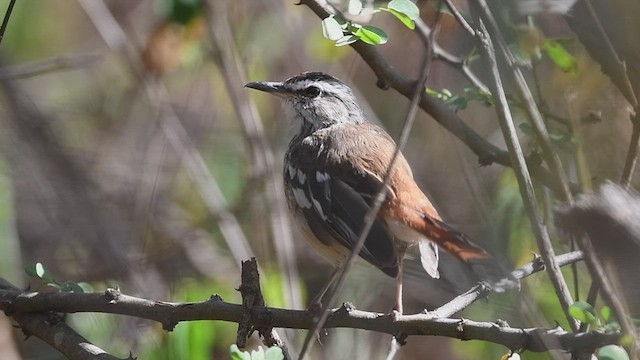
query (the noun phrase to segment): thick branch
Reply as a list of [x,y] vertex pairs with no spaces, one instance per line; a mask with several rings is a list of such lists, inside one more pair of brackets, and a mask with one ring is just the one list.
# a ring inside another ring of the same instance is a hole
[[[395,322],[389,315],[356,310],[351,306],[346,305],[340,308],[332,310],[325,324],[326,328],[344,327],[376,331],[390,334],[425,335],[443,336],[465,340],[483,340],[503,345],[511,349],[520,349],[539,352],[555,349],[576,349],[593,350],[604,345],[617,343],[620,335],[614,334],[591,333],[571,334],[561,329],[511,328],[492,323],[450,318],[435,318],[428,314],[421,314],[397,316]],[[27,313],[50,311],[69,313],[82,312],[98,312],[133,316],[161,322],[166,329],[171,329],[180,321],[206,320],[241,321],[243,310],[242,305],[224,302],[219,296],[212,296],[208,301],[184,303],[172,303],[147,300],[122,294],[113,289],[109,289],[104,293],[79,294],[62,292],[54,293],[23,293],[13,290],[0,290],[0,308],[15,317],[20,317]],[[310,312],[266,307],[253,307],[251,316],[255,325],[302,329],[308,329],[314,325],[314,314]]]

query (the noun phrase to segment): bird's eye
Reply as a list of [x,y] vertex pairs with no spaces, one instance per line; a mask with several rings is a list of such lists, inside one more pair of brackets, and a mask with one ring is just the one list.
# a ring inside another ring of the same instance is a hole
[[309,86],[301,91],[302,95],[306,97],[313,98],[314,98],[320,95],[321,93],[321,89],[315,86]]

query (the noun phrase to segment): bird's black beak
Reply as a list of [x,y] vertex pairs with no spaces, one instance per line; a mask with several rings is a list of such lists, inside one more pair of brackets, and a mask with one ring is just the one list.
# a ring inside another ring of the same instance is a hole
[[281,95],[285,93],[284,83],[280,82],[275,82],[265,81],[263,82],[251,82],[246,84],[245,87],[246,87],[278,95]]

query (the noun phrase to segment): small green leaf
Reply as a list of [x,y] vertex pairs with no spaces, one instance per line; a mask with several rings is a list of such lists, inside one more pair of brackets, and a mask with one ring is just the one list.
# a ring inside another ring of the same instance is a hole
[[343,46],[348,45],[357,41],[358,39],[358,37],[354,35],[346,35],[336,41],[335,45],[338,46]]
[[391,0],[387,6],[387,8],[406,15],[410,20],[415,20],[419,18],[419,9],[414,3],[409,0]]
[[335,41],[343,37],[343,30],[339,22],[333,16],[329,16],[322,21],[322,28],[324,37],[330,40]]
[[81,288],[84,293],[90,293],[94,291],[93,287],[88,283],[84,282],[78,282],[77,285]]
[[60,285],[61,290],[63,291],[77,293],[84,293],[84,290],[78,283],[70,281],[66,281]]
[[612,314],[611,308],[607,306],[603,306],[600,310],[600,314],[602,318],[602,320],[606,323],[608,323],[611,318],[611,312]]
[[366,25],[358,29],[354,34],[356,36],[361,40],[366,43],[372,45],[376,45],[385,44],[388,39],[388,35],[381,29],[370,25]]
[[236,344],[232,344],[230,347],[231,358],[234,360],[251,360],[251,355],[247,352],[241,351]]
[[36,275],[37,277],[42,279],[45,276],[46,272],[46,271],[42,263],[39,262],[35,264],[35,269]]
[[363,5],[361,0],[349,0],[348,7],[348,12],[353,15],[356,15],[360,14],[363,8]]
[[415,29],[415,22],[411,19],[405,14],[392,9],[382,8],[381,9],[381,10],[386,11],[392,14],[397,18],[407,27],[412,30]]
[[39,277],[36,272],[36,264],[30,264],[25,267],[25,273],[30,277],[35,278],[39,278]]
[[583,301],[576,301],[568,310],[570,315],[575,319],[589,324],[596,324],[597,320],[595,312],[593,306]]
[[254,360],[265,360],[265,355],[264,350],[260,345],[257,350],[255,350],[251,351],[251,359]]
[[597,352],[597,358],[600,360],[629,360],[629,357],[626,351],[623,347],[616,345],[607,345],[600,348]]
[[570,53],[559,42],[554,40],[546,39],[543,43],[542,47],[545,52],[558,68],[567,73],[572,74],[576,74],[578,66],[576,58]]
[[266,350],[265,354],[265,359],[268,360],[282,360],[284,359],[284,355],[281,348],[276,346],[271,347]]

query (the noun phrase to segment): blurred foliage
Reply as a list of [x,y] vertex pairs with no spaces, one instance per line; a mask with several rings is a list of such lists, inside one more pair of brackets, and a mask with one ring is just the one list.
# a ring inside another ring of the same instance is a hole
[[[409,77],[417,71],[420,43],[414,29],[418,15],[429,25],[442,10],[438,44],[465,60],[463,64],[486,81],[475,41],[457,25],[449,10],[433,2],[347,0],[333,3],[346,14],[320,20],[305,7],[277,1],[218,1],[214,4],[193,0],[106,2],[106,11],[60,0],[18,2],[3,42],[3,67],[96,52],[100,61],[68,67],[16,81],[24,110],[38,109],[43,118],[39,128],[57,142],[50,148],[14,129],[12,105],[4,93],[1,108],[3,157],[0,168],[0,276],[19,284],[27,283],[22,270],[26,263],[37,288],[48,283],[69,291],[86,280],[97,290],[112,286],[121,286],[124,292],[155,299],[175,301],[203,301],[218,292],[226,301],[239,302],[239,270],[219,221],[235,217],[264,269],[261,275],[265,300],[271,306],[288,306],[285,288],[289,276],[276,253],[272,214],[264,178],[252,178],[251,138],[245,133],[233,103],[231,86],[243,87],[238,79],[228,79],[222,54],[229,50],[214,41],[213,7],[225,13],[246,81],[282,79],[305,70],[326,70],[352,85],[370,117],[390,129],[399,129],[407,100],[394,93],[377,90],[375,76],[349,47],[335,47],[358,41],[374,44],[394,68]],[[521,14],[517,2],[503,1],[491,3],[510,47],[516,53],[549,126],[552,140],[573,181],[589,189],[609,178],[618,179],[630,135],[627,106],[607,70],[589,56],[594,52],[565,25],[561,14]],[[425,114],[421,114],[405,153],[422,188],[428,190],[443,215],[480,242],[492,245],[516,266],[529,262],[537,250],[512,170],[497,166],[478,168],[475,156]],[[205,321],[180,323],[171,333],[152,322],[100,314],[72,314],[68,319],[75,329],[116,356],[127,357],[130,350],[141,359],[192,359],[229,358],[237,324]],[[513,327],[568,325],[545,273],[525,279],[521,293],[497,294],[472,306],[463,316],[480,320],[506,319]],[[491,96],[460,74],[459,69],[436,60],[426,93],[444,102],[486,139],[502,147]],[[161,128],[170,106],[220,187],[228,206],[220,213],[212,212]],[[423,358],[426,351],[435,359],[501,358],[508,350],[487,343],[412,337],[397,358]],[[317,355],[346,353],[360,358],[383,357],[389,339],[378,334],[346,330],[329,330]],[[246,93],[255,102],[279,171],[288,127],[275,99]],[[372,296],[372,282],[385,282],[377,273],[367,277],[352,274],[347,293],[364,309],[388,309],[393,295],[391,278]],[[311,297],[329,274],[328,268],[308,250],[295,232],[295,262],[300,272],[301,298]],[[422,278],[406,291],[412,307],[430,309],[455,296],[453,289]],[[540,151],[518,98],[509,98],[527,155]],[[605,307],[590,308],[583,304],[573,310],[578,318],[592,319],[593,325],[614,326]],[[538,198],[551,231],[556,198],[536,183]],[[590,285],[586,271],[581,264],[576,280],[569,268],[562,271],[570,284],[577,280],[581,299]],[[568,359],[566,354],[523,353],[522,359]],[[622,359],[619,347],[606,347],[599,351],[600,359]],[[633,71],[635,43],[628,41],[624,59]],[[65,170],[78,168],[84,183],[71,182]],[[437,283],[466,283],[455,275]],[[286,332],[295,347],[301,332]],[[157,88],[166,90],[167,99],[152,97]],[[555,246],[560,254],[570,246],[558,241]],[[595,121],[585,121],[593,113],[604,114]],[[108,39],[104,37],[122,32],[124,38]],[[471,20],[466,8],[461,8],[464,18]],[[362,273],[374,272],[363,264]],[[100,20],[112,25],[100,28]]]

